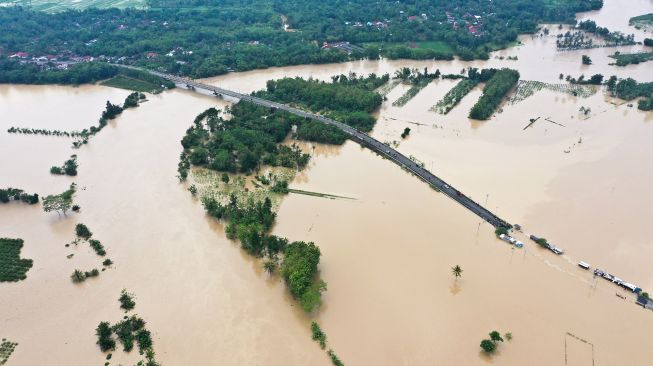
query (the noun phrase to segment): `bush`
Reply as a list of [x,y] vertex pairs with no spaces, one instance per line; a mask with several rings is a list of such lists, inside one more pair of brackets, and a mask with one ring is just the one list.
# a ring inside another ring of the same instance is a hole
[[493,353],[496,349],[496,345],[493,341],[486,339],[485,339],[481,341],[480,346],[486,353]]
[[312,339],[315,341],[319,342],[321,348],[324,349],[326,346],[326,335],[321,329],[317,323],[313,321],[311,324],[312,335]]
[[84,239],[88,239],[92,237],[92,233],[88,228],[87,226],[81,223],[80,223],[76,225],[75,230],[77,236]]
[[81,271],[76,269],[71,275],[71,280],[75,283],[79,283],[84,282],[86,278],[86,274],[85,273]]
[[106,252],[103,246],[99,240],[90,239],[89,242],[90,245],[97,255],[102,256],[106,255]]
[[115,341],[112,337],[112,331],[109,322],[101,322],[96,329],[96,334],[98,337],[98,341],[96,342],[100,347],[103,352],[115,350]]
[[126,311],[130,311],[130,310],[134,309],[135,305],[134,297],[133,294],[128,293],[127,294],[126,289],[123,289],[119,298],[119,302],[121,303],[120,307]]

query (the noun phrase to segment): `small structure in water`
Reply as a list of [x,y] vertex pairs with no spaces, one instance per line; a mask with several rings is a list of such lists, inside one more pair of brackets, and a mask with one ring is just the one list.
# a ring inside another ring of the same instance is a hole
[[588,263],[581,261],[578,264],[578,266],[586,270],[589,270],[590,269],[590,265]]

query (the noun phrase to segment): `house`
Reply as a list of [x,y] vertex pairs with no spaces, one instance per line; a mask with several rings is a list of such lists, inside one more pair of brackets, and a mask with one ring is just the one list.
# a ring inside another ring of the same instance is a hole
[[29,54],[25,52],[17,52],[9,56],[9,58],[14,58],[25,59],[30,56],[29,55]]
[[419,18],[416,16],[409,16],[408,19],[408,21],[415,21]]
[[148,52],[146,55],[147,59],[151,59],[159,57],[158,56],[158,54],[154,52]]

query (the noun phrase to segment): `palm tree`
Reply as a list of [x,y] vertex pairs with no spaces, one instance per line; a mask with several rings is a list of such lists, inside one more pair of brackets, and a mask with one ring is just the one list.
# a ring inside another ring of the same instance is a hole
[[457,265],[453,267],[452,268],[452,272],[456,279],[462,276],[462,272],[463,272],[462,268],[458,265]]

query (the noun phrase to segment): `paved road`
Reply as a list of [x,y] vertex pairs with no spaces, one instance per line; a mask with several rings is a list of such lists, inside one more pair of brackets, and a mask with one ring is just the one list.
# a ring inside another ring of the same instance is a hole
[[334,126],[348,134],[351,140],[376,152],[392,161],[415,175],[462,205],[495,227],[511,227],[511,225],[497,216],[421,166],[394,149],[368,135],[340,122],[279,103],[205,84],[192,80],[172,75],[149,71],[150,73],[174,82],[179,87],[199,91],[207,91],[217,96],[226,96],[267,107],[286,111],[293,114],[318,121],[328,125]]

